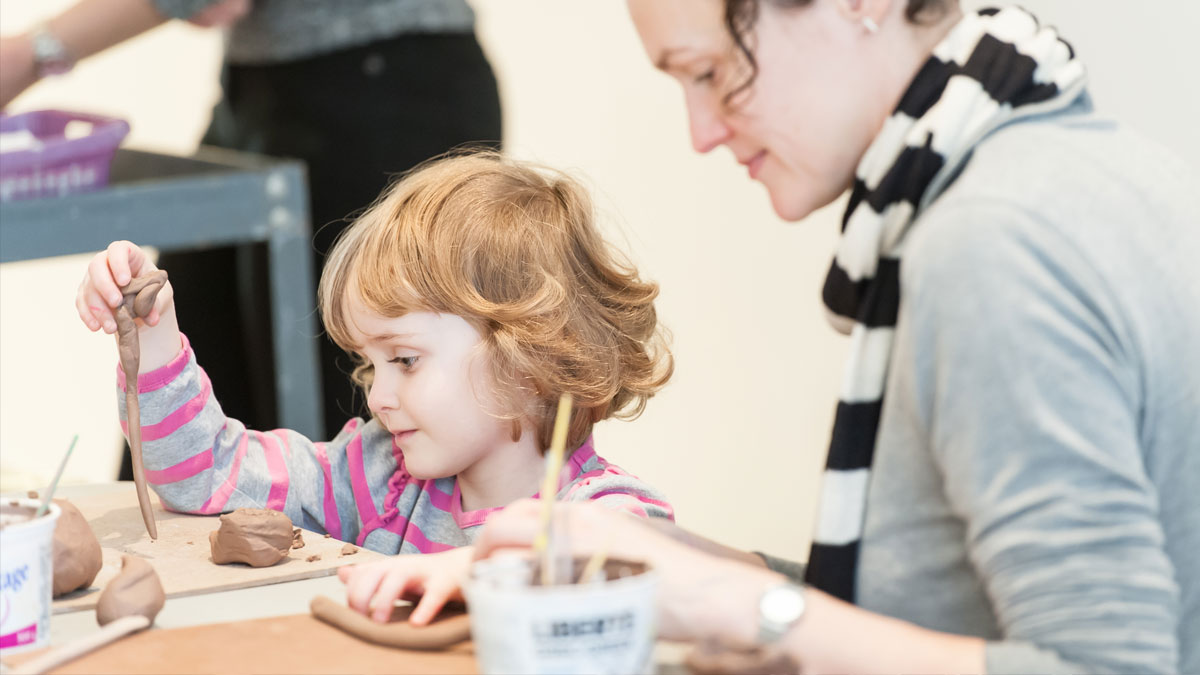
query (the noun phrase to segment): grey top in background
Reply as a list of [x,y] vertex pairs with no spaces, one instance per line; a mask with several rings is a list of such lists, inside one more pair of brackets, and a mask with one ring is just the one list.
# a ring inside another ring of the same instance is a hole
[[[234,64],[259,64],[296,60],[410,33],[468,33],[474,30],[474,13],[465,0],[253,0],[252,10],[229,31],[224,60]],[[159,11],[172,18],[188,19],[219,0],[153,0]]]
[[907,243],[901,274],[902,300],[868,498],[857,585],[859,606],[938,630],[986,637],[988,672],[1200,673],[1200,185],[1191,169],[1155,146],[1077,108],[1065,114],[1010,124],[983,141],[959,178],[920,218]]

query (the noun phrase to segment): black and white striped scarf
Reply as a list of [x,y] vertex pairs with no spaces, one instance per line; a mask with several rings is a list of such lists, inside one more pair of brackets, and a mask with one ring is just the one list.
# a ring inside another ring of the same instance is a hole
[[987,134],[1014,119],[1064,109],[1084,93],[1085,71],[1068,44],[1019,7],[970,13],[938,44],[860,161],[843,223],[843,232],[822,294],[833,325],[851,336],[850,356],[843,380],[824,477],[817,525],[806,575],[807,583],[853,603],[859,544],[862,535],[867,492],[900,297],[900,264],[906,235],[924,208],[940,195],[968,159],[974,146]]

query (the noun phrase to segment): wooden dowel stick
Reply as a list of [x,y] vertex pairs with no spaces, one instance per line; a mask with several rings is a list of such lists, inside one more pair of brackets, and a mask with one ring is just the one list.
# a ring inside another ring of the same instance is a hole
[[10,672],[14,675],[37,675],[49,671],[84,655],[100,647],[110,643],[128,634],[148,627],[151,623],[147,617],[140,615],[130,615],[113,621],[94,633],[62,646],[18,666]]

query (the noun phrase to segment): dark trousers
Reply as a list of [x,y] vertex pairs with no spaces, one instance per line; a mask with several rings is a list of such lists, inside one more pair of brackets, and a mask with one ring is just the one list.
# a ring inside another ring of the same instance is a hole
[[[408,35],[294,62],[258,66],[226,65],[221,76],[225,95],[216,108],[203,143],[263,154],[301,159],[307,162],[314,236],[314,274],[322,270],[323,256],[356,213],[369,206],[396,176],[427,159],[467,144],[498,148],[502,128],[499,96],[495,76],[473,33]],[[168,271],[174,289],[180,325],[213,383],[213,390],[226,414],[256,429],[277,428],[265,244],[163,254],[158,265]],[[323,334],[318,337],[326,436],[331,438],[350,417],[365,414],[365,398],[348,380],[351,360]],[[121,477],[131,477],[127,453]]]

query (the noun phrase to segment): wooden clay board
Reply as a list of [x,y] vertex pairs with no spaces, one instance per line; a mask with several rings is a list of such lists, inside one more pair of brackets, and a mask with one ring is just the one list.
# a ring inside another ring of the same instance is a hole
[[[359,640],[308,615],[293,615],[272,618],[162,630],[153,629],[128,636],[50,672],[67,674],[72,673],[163,673],[329,673],[478,673],[471,643],[462,643],[446,651],[434,652],[411,651],[379,646]],[[11,658],[13,666],[41,652],[36,652]]]
[[[383,559],[381,554],[359,548],[357,553],[347,556],[340,555],[345,542],[303,529],[304,548],[292,549],[289,557],[270,567],[253,568],[243,564],[216,565],[212,563],[208,535],[220,526],[217,516],[195,516],[164,511],[155,495],[151,493],[159,538],[152,542],[143,523],[133,483],[128,483],[111,492],[69,498],[87,519],[102,548],[103,566],[90,588],[74,592],[53,601],[54,614],[95,608],[101,589],[120,571],[122,554],[131,554],[146,559],[158,574],[168,598],[251,587],[331,575],[339,566]],[[306,557],[320,555],[320,561],[307,562]]]

